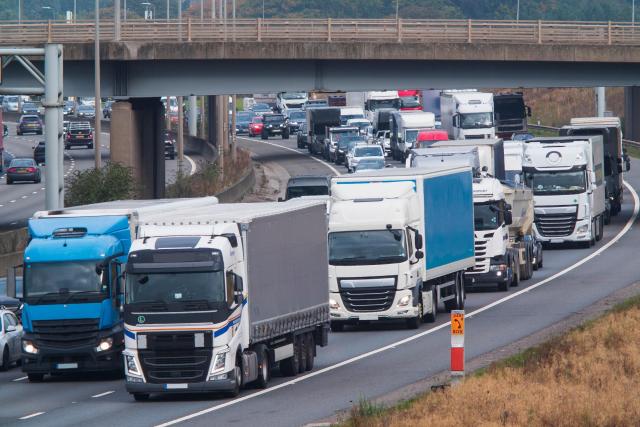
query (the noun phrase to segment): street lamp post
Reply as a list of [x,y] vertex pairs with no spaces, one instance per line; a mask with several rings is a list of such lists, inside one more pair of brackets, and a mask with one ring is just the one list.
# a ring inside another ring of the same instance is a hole
[[94,58],[94,86],[95,110],[93,143],[94,143],[95,168],[97,169],[101,168],[101,148],[100,144],[101,138],[101,125],[100,114],[101,100],[100,77],[100,65],[99,18],[99,0],[95,0],[95,25]]
[[520,12],[520,0],[517,0],[517,4],[516,17],[516,21],[519,22]]
[[635,0],[632,0],[632,26],[636,25],[635,24]]
[[396,0],[396,12],[395,10],[396,17],[396,21],[398,21],[399,17],[399,0]]

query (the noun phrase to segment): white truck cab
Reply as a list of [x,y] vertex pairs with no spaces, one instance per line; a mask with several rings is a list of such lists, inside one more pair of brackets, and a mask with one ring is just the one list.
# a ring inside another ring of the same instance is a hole
[[429,112],[415,111],[399,111],[391,114],[390,121],[390,133],[392,157],[396,160],[404,161],[408,153],[414,146],[418,135],[421,130],[435,129],[435,115]]
[[446,130],[452,140],[465,139],[488,139],[495,138],[493,94],[473,91],[463,91],[461,92],[443,92],[440,99],[441,103],[441,118],[442,128]]

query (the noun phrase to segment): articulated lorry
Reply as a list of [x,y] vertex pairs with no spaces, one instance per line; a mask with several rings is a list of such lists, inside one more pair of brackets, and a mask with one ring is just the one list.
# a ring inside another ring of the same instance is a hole
[[622,144],[622,139],[621,120],[617,117],[593,117],[589,118],[572,118],[569,126],[564,126],[560,131],[560,135],[568,136],[593,135],[599,135],[603,137],[604,157],[604,170],[606,186],[606,208],[605,223],[609,222],[610,216],[615,216],[620,212],[623,200],[624,191],[623,172],[630,170],[630,163],[624,160],[624,156]]
[[564,137],[534,138],[526,142],[523,163],[523,171],[526,185],[533,190],[535,205],[535,217],[534,230],[536,238],[540,241],[550,243],[577,242],[588,248],[602,238],[605,212],[604,158],[602,136],[574,136]]
[[519,132],[526,132],[528,128],[527,121],[531,114],[531,108],[525,105],[522,91],[512,93],[501,93],[493,96],[496,136],[505,139],[510,139],[513,134]]
[[475,139],[490,139],[495,138],[493,94],[473,91],[462,91],[458,92],[442,92],[440,98],[441,105],[440,108],[442,128],[448,132],[449,136],[452,140]]
[[308,132],[307,147],[311,154],[322,154],[324,150],[326,134],[326,128],[339,127],[341,124],[341,109],[336,107],[319,107],[319,108],[306,109],[307,121],[306,128]]
[[23,309],[22,320],[25,333],[22,342],[22,368],[27,374],[30,381],[41,381],[46,374],[59,374],[67,372],[122,371],[122,351],[124,347],[123,321],[120,309],[123,291],[121,279],[127,254],[141,218],[156,211],[172,211],[180,207],[214,206],[218,200],[214,197],[188,200],[172,199],[110,202],[54,211],[37,212],[28,224],[30,240],[24,255]]
[[474,265],[472,173],[470,167],[442,168],[434,169],[388,169],[372,172],[365,172],[349,177],[333,177],[332,184],[329,223],[329,298],[332,330],[341,331],[346,324],[383,320],[404,320],[409,328],[417,328],[422,321],[435,321],[439,303],[443,303],[447,310],[464,308],[464,271]]
[[146,400],[151,393],[186,393],[219,391],[236,396],[242,387],[249,385],[265,388],[270,379],[272,367],[278,364],[282,374],[291,376],[313,369],[317,346],[327,346],[329,325],[326,201],[295,199],[286,202],[231,204],[160,214],[142,223],[128,256],[124,312],[126,389],[138,400]]
[[405,161],[407,153],[413,148],[418,136],[419,132],[423,130],[435,129],[435,117],[433,113],[418,111],[398,111],[392,113],[390,117],[390,143],[391,153],[394,160]]

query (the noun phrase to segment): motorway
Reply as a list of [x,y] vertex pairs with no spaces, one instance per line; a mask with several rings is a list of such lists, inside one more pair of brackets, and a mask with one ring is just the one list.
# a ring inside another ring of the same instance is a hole
[[[21,136],[16,136],[16,122],[6,121],[9,129],[9,136],[4,138],[5,153],[4,157],[5,167],[0,174],[0,230],[12,229],[26,226],[26,221],[34,212],[45,209],[45,189],[46,185],[45,176],[46,166],[41,166],[42,182],[38,184],[27,182],[17,182],[11,185],[6,185],[6,170],[12,158],[33,157],[33,148],[40,141],[45,140],[43,135],[28,134]],[[75,171],[94,167],[94,149],[73,148],[65,151],[64,174],[65,178]],[[108,132],[102,132],[101,147],[101,155],[103,163],[109,159],[110,136]],[[175,178],[177,170],[177,160],[166,159],[166,182],[172,182]],[[185,163],[193,173],[196,166],[193,160],[189,159]],[[196,162],[202,159],[195,158]]]
[[[419,330],[408,330],[401,324],[347,328],[342,333],[330,333],[329,347],[319,348],[314,371],[291,379],[276,375],[266,390],[244,390],[238,398],[232,399],[217,395],[152,396],[149,402],[137,403],[125,392],[123,381],[112,377],[78,376],[49,378],[42,383],[28,383],[18,367],[0,374],[0,425],[67,426],[82,425],[105,426],[121,423],[131,426],[174,425],[299,426],[325,418],[340,410],[348,408],[362,398],[379,397],[449,368],[449,340],[448,315],[441,313],[436,324],[423,324]],[[466,354],[468,358],[473,358],[530,335],[571,315],[637,280],[636,249],[640,243],[640,230],[632,226],[638,215],[638,202],[635,191],[627,191],[623,210],[605,230],[604,240],[591,249],[564,248],[545,251],[544,268],[536,272],[533,278],[506,292],[486,291],[467,294]],[[271,139],[268,144],[258,140],[243,139],[240,144],[250,149],[258,160],[278,162],[290,175],[345,172],[342,166],[336,169],[296,148],[294,140]],[[626,177],[631,188],[640,189],[640,170],[635,168]]]

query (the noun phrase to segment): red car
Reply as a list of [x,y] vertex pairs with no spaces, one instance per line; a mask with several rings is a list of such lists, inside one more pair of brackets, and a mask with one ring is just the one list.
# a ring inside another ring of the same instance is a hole
[[261,135],[263,127],[263,123],[262,118],[261,116],[255,116],[249,125],[249,136],[253,137]]

